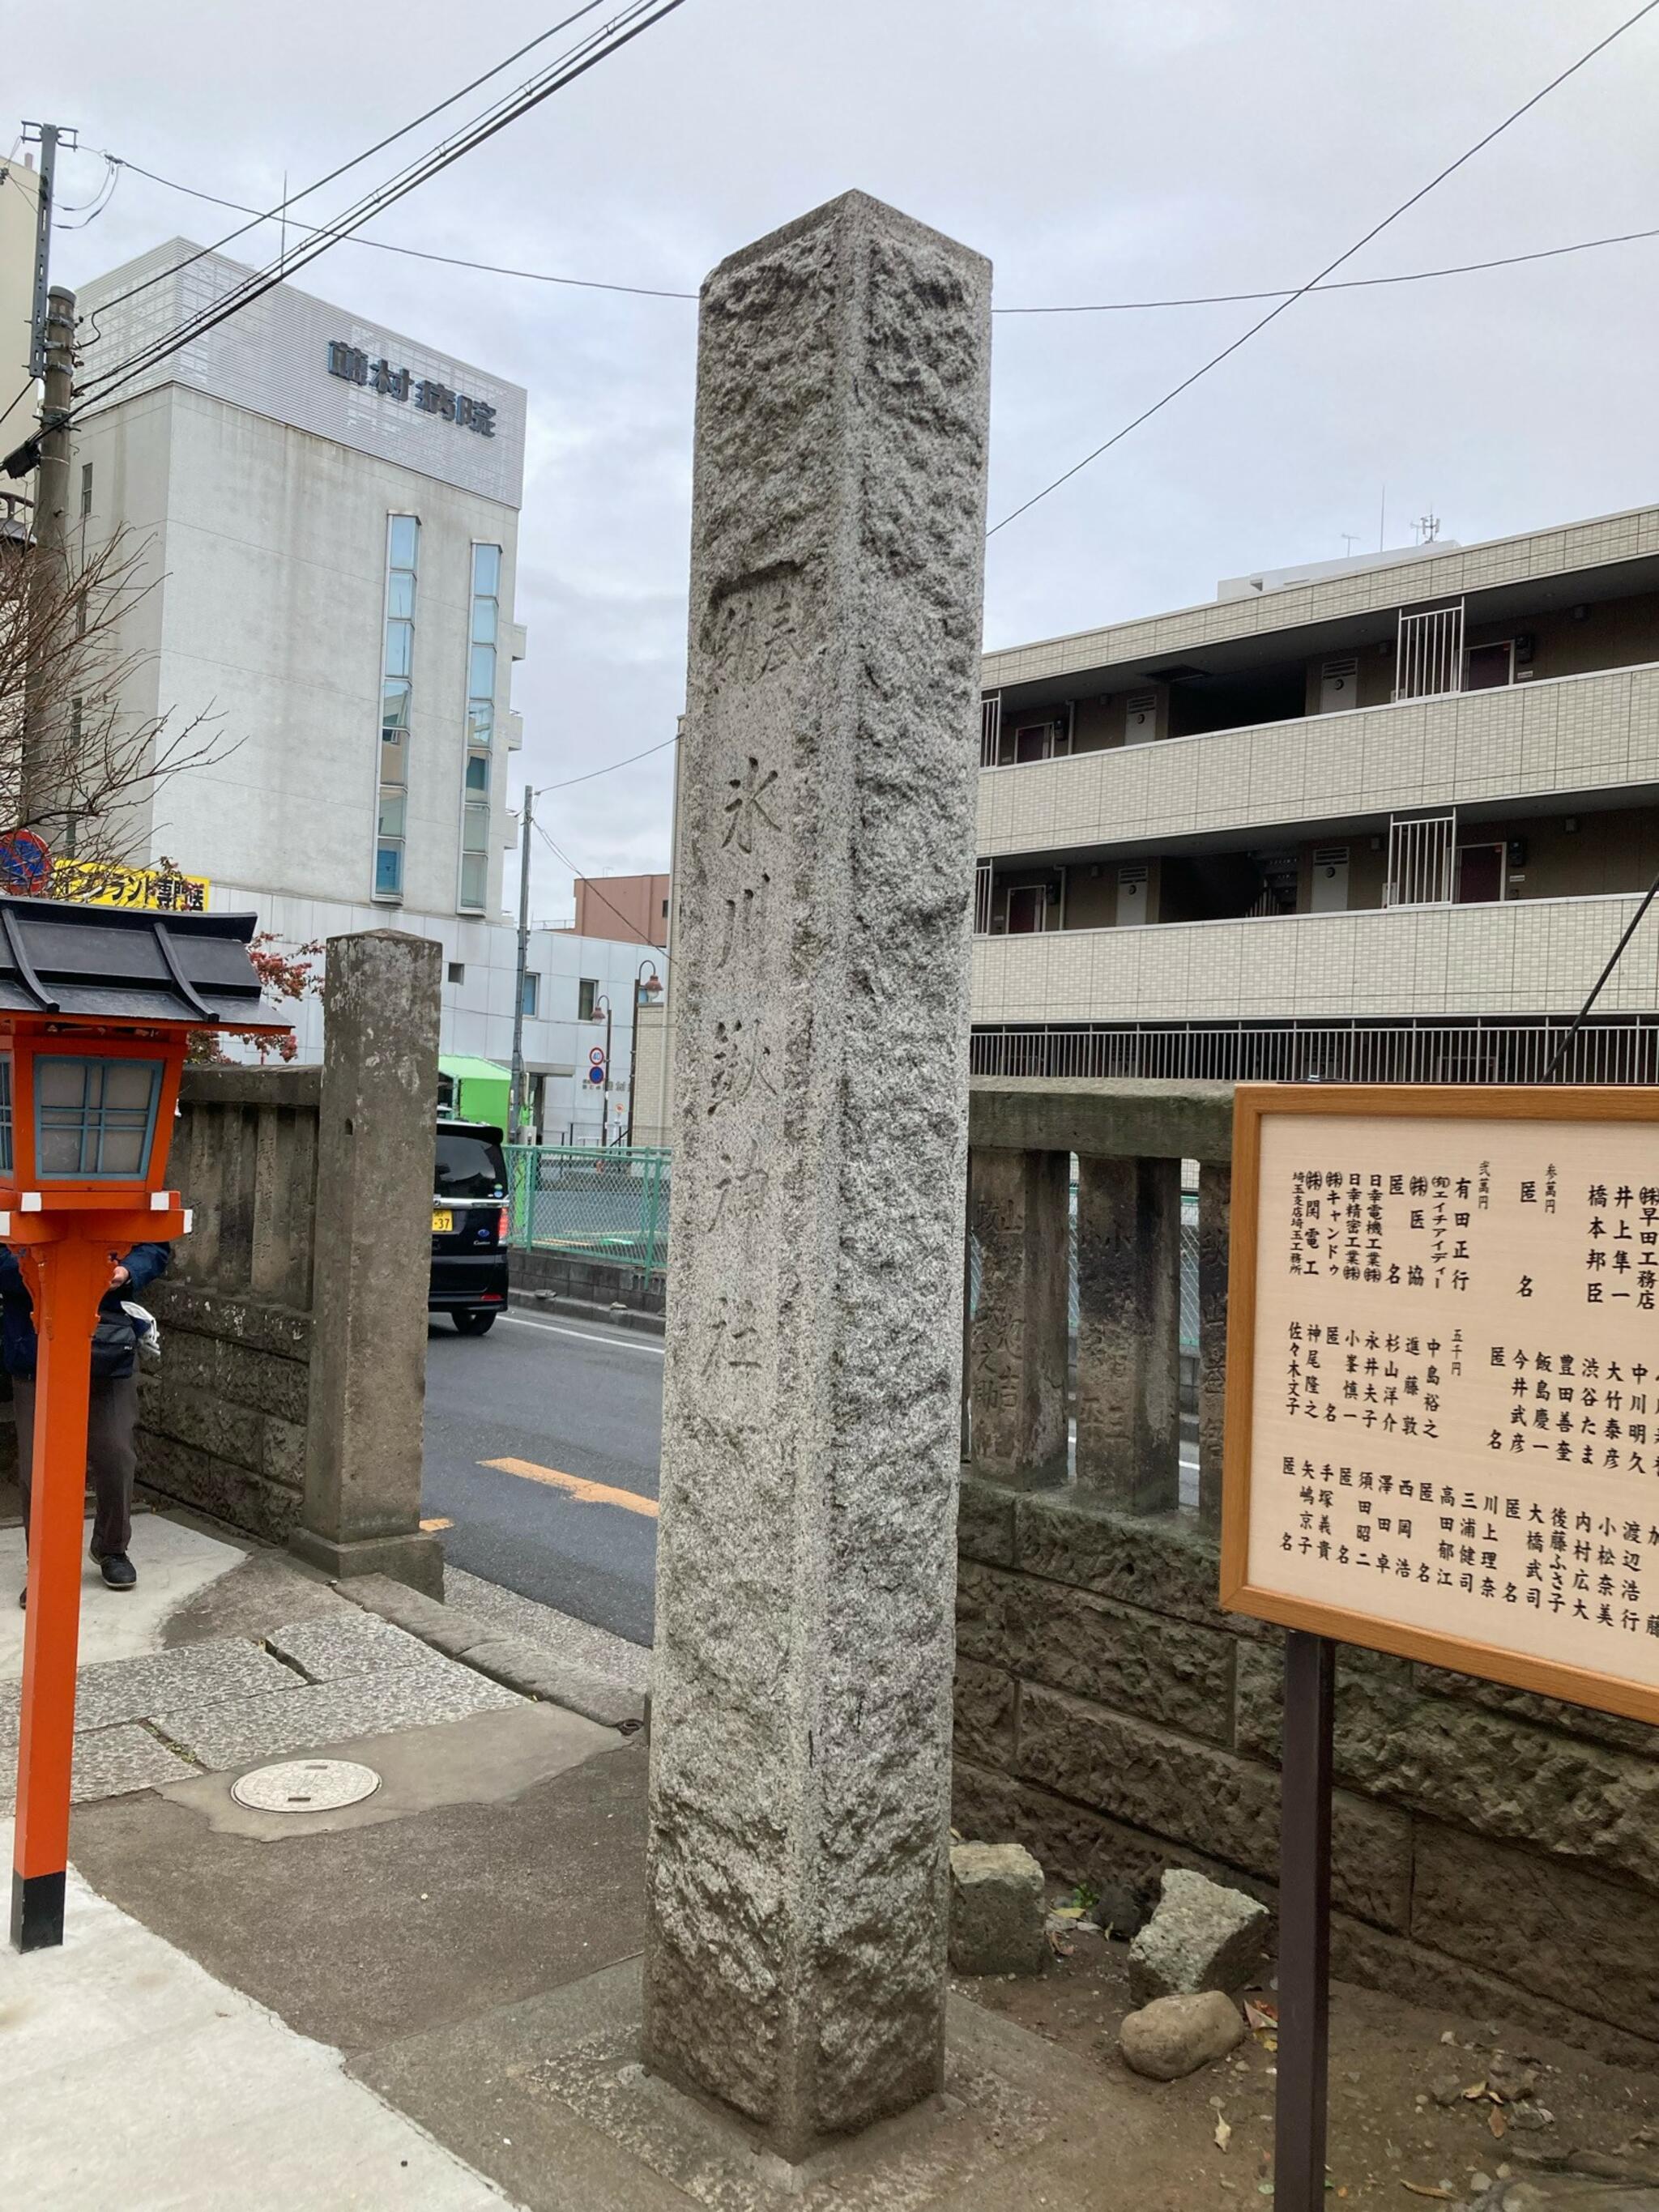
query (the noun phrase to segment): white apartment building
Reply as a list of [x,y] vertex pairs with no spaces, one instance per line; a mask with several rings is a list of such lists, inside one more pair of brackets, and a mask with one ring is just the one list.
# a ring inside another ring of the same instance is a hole
[[[981,1073],[1329,1080],[1538,1081],[1659,872],[1659,507],[1498,540],[1231,580],[1212,603],[986,655],[974,957],[974,1068]],[[1565,1079],[1659,1082],[1659,902],[1643,920],[1560,1073]]]
[[[204,716],[216,757],[167,780],[133,815],[126,858],[210,878],[214,908],[256,911],[264,927],[294,946],[348,930],[395,926],[441,941],[445,953],[443,1051],[505,1062],[511,1052],[515,934],[503,916],[503,853],[518,826],[507,805],[509,758],[521,741],[510,675],[526,643],[514,606],[526,394],[501,377],[283,283],[99,400],[96,380],[198,310],[224,298],[250,272],[224,257],[175,239],[81,290],[79,381],[94,393],[77,422],[73,461],[80,526],[92,539],[124,529],[144,551],[146,592],[134,603],[121,642],[141,659],[125,699],[136,716],[168,715],[173,730]],[[623,947],[537,932],[526,992],[526,1050],[537,1118],[548,1134],[597,1137],[608,1093],[585,1080],[595,1027],[578,1019],[580,997],[615,1003],[609,1095],[626,1085],[632,972]],[[297,1021],[304,1057],[320,1053],[320,1010],[304,1006]]]

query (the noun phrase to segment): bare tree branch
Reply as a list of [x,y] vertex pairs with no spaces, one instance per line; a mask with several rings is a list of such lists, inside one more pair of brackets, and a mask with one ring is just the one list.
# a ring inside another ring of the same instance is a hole
[[74,550],[64,561],[37,546],[0,540],[0,825],[35,830],[58,855],[80,863],[73,876],[40,886],[41,895],[86,898],[116,881],[120,869],[148,864],[149,802],[170,779],[221,762],[234,750],[210,708],[179,722],[171,711],[148,712],[136,701],[151,655],[131,644],[132,619],[161,580],[147,571],[149,545],[124,529],[97,547]]

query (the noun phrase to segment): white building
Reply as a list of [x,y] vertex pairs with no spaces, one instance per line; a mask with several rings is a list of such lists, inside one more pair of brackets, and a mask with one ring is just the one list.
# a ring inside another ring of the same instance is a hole
[[[149,591],[133,605],[123,645],[143,656],[125,700],[136,716],[168,715],[174,730],[208,717],[216,757],[168,779],[134,815],[127,858],[210,878],[215,908],[254,910],[274,935],[295,946],[347,930],[396,926],[441,941],[445,953],[442,1049],[506,1062],[511,1049],[514,934],[502,915],[503,849],[517,832],[507,800],[509,756],[521,742],[509,681],[526,636],[513,617],[526,398],[522,388],[284,283],[100,398],[98,380],[199,309],[227,296],[249,271],[177,239],[82,289],[80,383],[93,394],[78,421],[74,462],[82,526],[94,538],[124,528],[144,548]],[[526,998],[526,1052],[544,1128],[597,1136],[604,1092],[584,1080],[594,1027],[576,1018],[582,978],[614,1005],[611,1097],[625,1085],[633,959],[623,947],[538,933]],[[304,1057],[320,1052],[319,1010],[303,1007],[298,1024]]]

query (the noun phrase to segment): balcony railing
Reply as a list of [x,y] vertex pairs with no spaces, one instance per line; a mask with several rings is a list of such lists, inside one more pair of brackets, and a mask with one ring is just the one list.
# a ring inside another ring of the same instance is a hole
[[1490,689],[1413,699],[982,770],[980,786],[978,853],[993,858],[1084,848],[1120,848],[1157,839],[1255,828],[1279,830],[1361,814],[1378,816],[1659,783],[1659,661]]
[[[1184,1082],[1333,1082],[1505,1085],[1538,1084],[1550,1077],[1571,1022],[1567,1017],[1540,1023],[1291,1023],[1281,1024],[1130,1024],[1088,1027],[1020,1026],[975,1029],[971,1043],[971,1071],[976,1076],[1085,1080],[1124,1079]],[[1650,1018],[1589,1023],[1574,1036],[1554,1079],[1569,1084],[1659,1085],[1659,1014]]]

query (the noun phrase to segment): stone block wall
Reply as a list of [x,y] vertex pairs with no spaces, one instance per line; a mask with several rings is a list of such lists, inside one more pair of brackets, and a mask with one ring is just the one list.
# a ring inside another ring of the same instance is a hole
[[[1190,1866],[1271,1901],[1278,1852],[1281,1657],[1278,1631],[1219,1611],[1216,1546],[1188,1514],[1121,1515],[1078,1487],[1023,1491],[964,1471],[960,1512],[955,1823],[964,1837],[1018,1839],[1060,1879],[1152,1885],[1166,1866]],[[1334,1965],[1339,1976],[1425,2002],[1523,2023],[1630,2063],[1653,2064],[1659,2042],[1659,1730],[1346,1646],[1339,1653],[1335,1754]]]
[[301,1517],[307,1461],[320,1070],[194,1067],[185,1072],[168,1175],[195,1213],[193,1233],[176,1247],[171,1270],[147,1295],[162,1331],[162,1367],[143,1382],[138,1476],[143,1484],[268,1540],[284,1543]]

